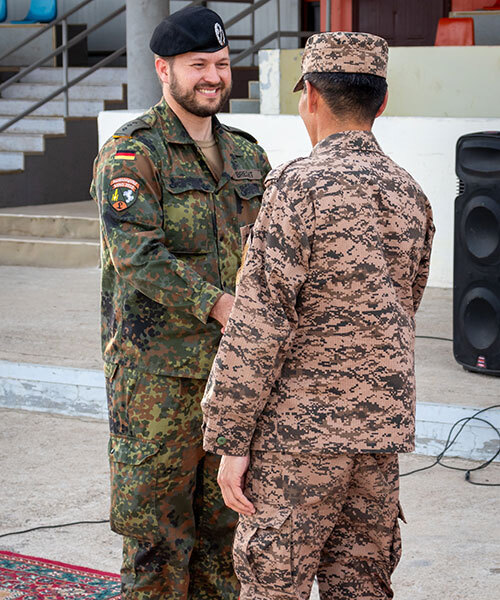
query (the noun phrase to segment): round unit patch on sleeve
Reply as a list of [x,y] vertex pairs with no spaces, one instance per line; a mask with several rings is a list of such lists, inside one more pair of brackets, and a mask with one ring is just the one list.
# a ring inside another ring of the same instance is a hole
[[111,195],[108,199],[112,207],[118,212],[128,209],[133,204],[137,198],[137,192],[139,188],[139,183],[132,179],[127,177],[122,177],[111,180],[111,187],[113,191]]

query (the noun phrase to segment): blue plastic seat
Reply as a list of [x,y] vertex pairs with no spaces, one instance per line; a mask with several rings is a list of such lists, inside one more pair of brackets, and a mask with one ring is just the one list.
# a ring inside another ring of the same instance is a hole
[[47,23],[53,21],[57,16],[57,0],[31,0],[30,8],[26,17],[20,21],[12,21],[12,23],[17,24]]
[[5,21],[7,16],[7,3],[6,5],[7,0],[0,0],[0,23]]

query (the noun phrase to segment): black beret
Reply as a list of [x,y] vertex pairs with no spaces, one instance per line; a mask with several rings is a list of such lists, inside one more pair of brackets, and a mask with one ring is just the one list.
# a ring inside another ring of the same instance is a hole
[[202,6],[190,6],[175,12],[163,20],[154,30],[150,43],[150,48],[155,54],[163,57],[172,56],[189,52],[204,52],[211,53],[220,50],[228,45],[224,25],[218,14],[211,10]]

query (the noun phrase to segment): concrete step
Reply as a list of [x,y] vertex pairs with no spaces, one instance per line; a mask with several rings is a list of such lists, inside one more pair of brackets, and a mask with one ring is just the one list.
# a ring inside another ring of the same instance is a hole
[[[11,126],[5,133],[28,133],[51,134],[65,134],[65,125],[64,118],[60,117],[30,117],[25,118]],[[11,119],[11,117],[0,116],[0,127]]]
[[92,240],[67,240],[44,238],[19,238],[1,235],[0,240],[0,264],[5,265],[63,268],[96,267],[99,263],[99,242]]
[[256,99],[230,99],[230,113],[251,114],[255,114],[260,112],[260,101]]
[[[69,102],[69,116],[80,117],[96,117],[100,111],[104,110],[104,102],[93,100],[73,100]],[[35,99],[26,99],[22,100],[14,99],[0,99],[0,115],[5,116],[10,115],[15,116],[33,106],[39,100]],[[62,100],[53,100],[35,110],[32,114],[40,116],[62,116],[64,109],[64,104]]]
[[24,154],[21,152],[12,152],[0,151],[0,173],[5,172],[9,172],[22,171],[24,168]]
[[248,84],[248,92],[249,90],[248,97],[250,99],[255,99],[260,100],[260,82],[258,81],[249,81]]
[[[69,89],[69,95],[70,99],[97,100],[106,100],[110,99],[119,100],[123,99],[123,85],[91,85],[87,85],[78,85]],[[43,99],[58,89],[61,85],[57,84],[35,83],[17,83],[12,85],[2,92],[2,98],[9,99]],[[61,100],[65,97],[61,94],[54,99]]]
[[[116,67],[103,67],[86,78],[81,82],[96,84],[117,85],[127,83],[127,69]],[[63,77],[63,72],[61,67],[41,67],[22,78],[21,82],[50,83],[62,85]],[[68,70],[68,78],[70,81],[84,72],[89,69],[83,67],[70,67]]]
[[[98,218],[76,217],[64,216],[15,214],[17,209],[13,208],[11,213],[0,213],[0,236],[17,237],[23,237],[48,238],[70,240],[86,240],[99,241],[99,222]],[[44,207],[40,207],[41,213]]]
[[44,136],[35,134],[17,133],[3,132],[5,133],[0,133],[0,151],[19,152],[44,152]]

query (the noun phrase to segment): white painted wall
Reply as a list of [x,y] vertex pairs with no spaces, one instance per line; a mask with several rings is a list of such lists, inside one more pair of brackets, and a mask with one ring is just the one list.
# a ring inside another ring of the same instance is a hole
[[[381,146],[394,160],[410,172],[420,184],[432,203],[437,231],[434,244],[429,285],[436,287],[453,287],[453,236],[454,204],[457,188],[457,178],[455,174],[455,146],[459,137],[467,133],[489,130],[500,130],[500,118],[473,118],[381,117],[376,121],[374,131]],[[246,130],[254,135],[267,152],[273,168],[281,163],[310,153],[311,145],[300,117],[292,115],[259,115],[222,113],[219,117],[222,122]],[[122,111],[110,111],[99,114],[99,144],[103,144],[121,124],[141,114]]]

